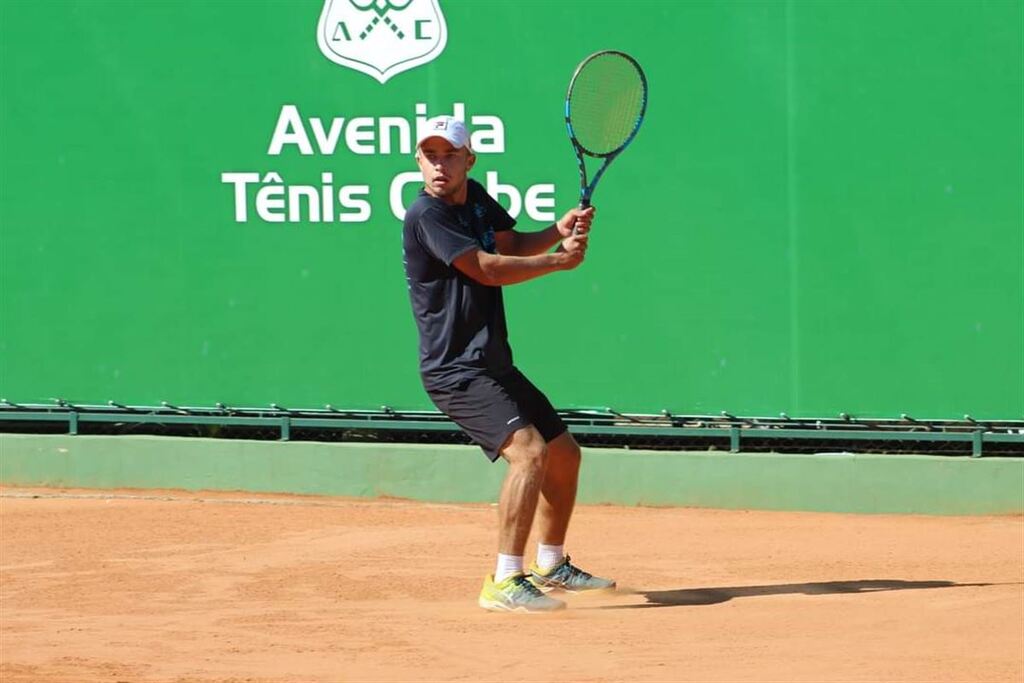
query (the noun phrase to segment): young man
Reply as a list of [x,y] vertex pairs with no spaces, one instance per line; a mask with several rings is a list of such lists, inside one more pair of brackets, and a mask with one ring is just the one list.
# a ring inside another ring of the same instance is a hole
[[[478,183],[466,177],[475,162],[464,123],[450,116],[428,120],[425,134],[417,141],[416,160],[424,177],[424,188],[406,213],[403,235],[405,267],[413,310],[419,331],[421,380],[433,403],[477,442],[492,462],[503,456],[509,466],[499,497],[499,543],[495,575],[486,577],[478,602],[482,608],[499,611],[548,611],[564,608],[565,604],[544,594],[551,589],[578,591],[615,588],[614,581],[595,577],[575,567],[564,553],[564,540],[574,506],[581,450],[545,396],[513,364],[507,334],[501,287],[576,267],[583,261],[594,210],[572,209],[553,225],[539,232],[523,233],[512,230],[516,222]],[[523,554],[535,513],[538,517],[539,544],[536,562],[524,573]]]

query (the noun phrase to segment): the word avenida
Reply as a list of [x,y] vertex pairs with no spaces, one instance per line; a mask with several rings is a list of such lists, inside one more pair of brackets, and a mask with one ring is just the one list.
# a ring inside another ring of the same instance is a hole
[[[416,103],[414,120],[401,117],[386,116],[382,117],[359,116],[347,119],[339,116],[327,120],[317,117],[304,119],[296,105],[284,105],[279,114],[267,153],[275,157],[291,145],[302,155],[333,155],[342,139],[347,150],[355,155],[400,154],[411,154],[418,135],[423,131],[428,118],[426,104]],[[454,103],[452,115],[465,121],[472,131],[470,143],[476,153],[503,153],[505,149],[505,134],[503,121],[497,116],[475,115],[466,119],[465,103]]]
[[[279,172],[269,170],[258,172],[223,172],[220,181],[233,187],[234,219],[240,223],[248,222],[252,216],[267,223],[364,223],[371,220],[374,212],[373,189],[365,183],[336,185],[333,172],[320,172],[319,184],[287,184]],[[291,152],[304,156],[318,155],[336,157],[347,152],[357,157],[397,154],[412,155],[416,138],[428,119],[426,104],[415,104],[415,115],[412,120],[400,117],[304,117],[296,105],[282,105],[267,150],[268,156],[278,156]],[[530,219],[542,222],[555,220],[555,185],[547,183],[534,184],[523,190],[500,181],[497,172],[487,171],[484,184],[488,193],[506,205],[513,218],[524,211]],[[471,130],[471,145],[477,154],[499,154],[505,152],[505,127],[500,117],[477,115],[467,118],[464,103],[454,103],[452,114],[467,121]],[[406,211],[403,198],[412,194],[404,191],[408,185],[422,183],[422,176],[417,170],[398,173],[388,182],[387,201],[391,214],[401,221]]]

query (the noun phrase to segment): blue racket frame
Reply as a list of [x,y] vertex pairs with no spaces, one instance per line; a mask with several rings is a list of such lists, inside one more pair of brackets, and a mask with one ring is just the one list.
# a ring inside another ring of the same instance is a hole
[[[579,165],[580,181],[580,208],[590,207],[593,193],[599,181],[610,164],[634,139],[645,117],[648,99],[648,84],[645,73],[636,60],[626,53],[615,50],[603,50],[587,56],[577,67],[570,82],[565,101],[565,120],[569,136]],[[597,57],[610,54],[617,55],[629,61],[636,69],[641,79],[643,95],[641,107],[631,133],[619,147],[607,153],[596,153],[583,147],[577,138],[573,129],[571,117],[571,97],[577,77],[587,64]],[[603,159],[603,164],[588,184],[587,173],[584,156]]]

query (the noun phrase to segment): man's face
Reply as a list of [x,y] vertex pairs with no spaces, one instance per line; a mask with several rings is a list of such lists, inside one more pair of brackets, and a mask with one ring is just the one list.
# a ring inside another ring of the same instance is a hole
[[416,156],[418,166],[423,174],[426,191],[431,195],[450,202],[464,200],[463,192],[466,186],[466,178],[475,161],[475,156],[471,154],[467,148],[456,148],[443,138],[431,137],[422,142]]

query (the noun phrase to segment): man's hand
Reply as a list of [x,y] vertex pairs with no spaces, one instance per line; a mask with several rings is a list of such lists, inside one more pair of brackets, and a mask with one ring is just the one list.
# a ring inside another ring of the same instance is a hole
[[585,232],[577,235],[572,235],[563,240],[559,248],[556,253],[561,259],[561,264],[564,269],[569,270],[576,268],[584,259],[589,237]]
[[562,237],[569,237],[573,235],[575,227],[577,233],[582,234],[589,232],[596,209],[592,206],[585,209],[575,208],[571,209],[560,219],[556,223],[557,230]]

